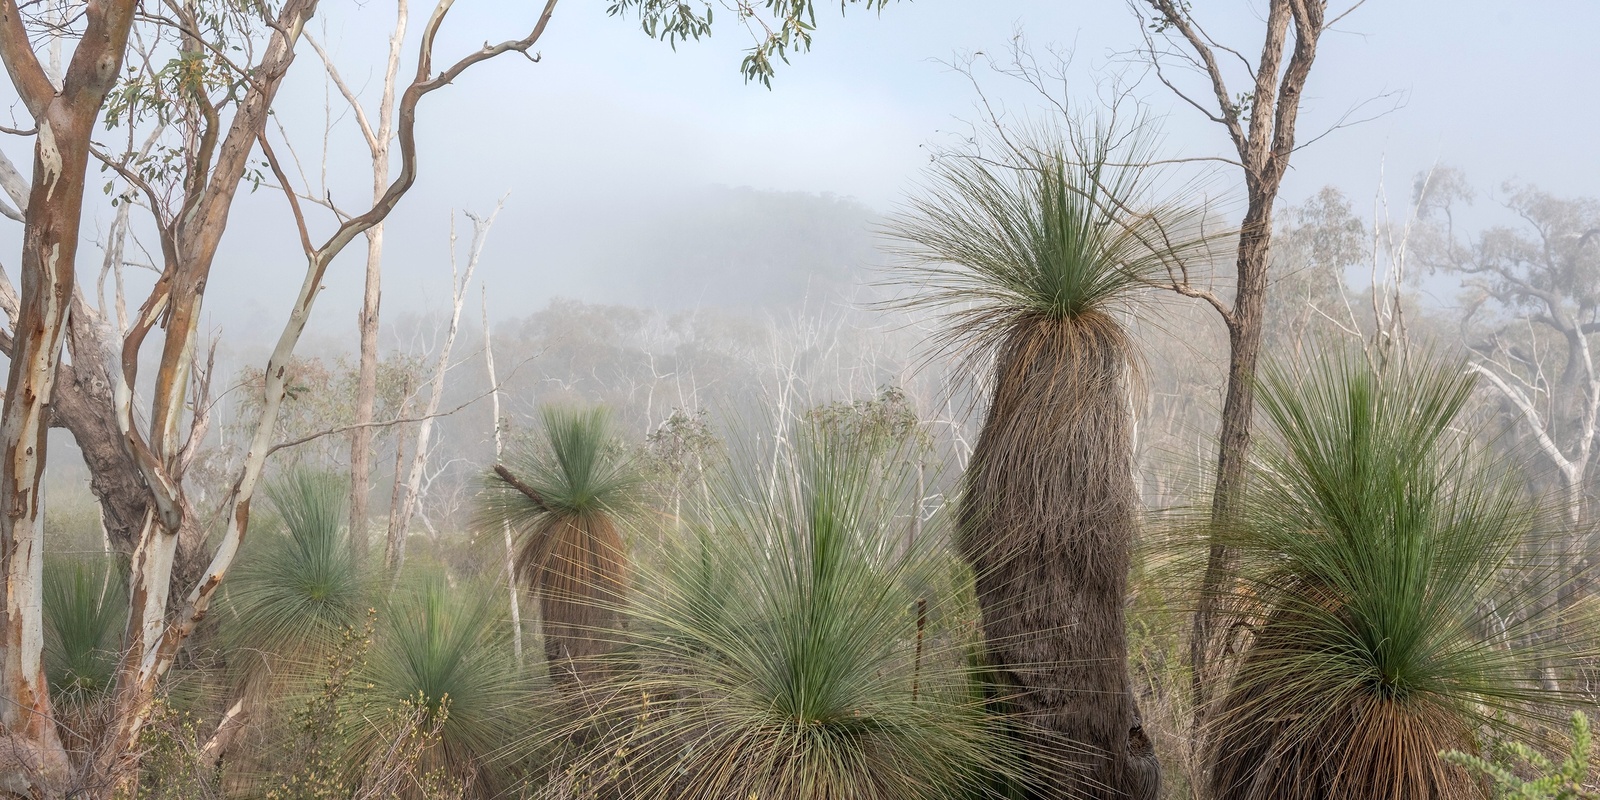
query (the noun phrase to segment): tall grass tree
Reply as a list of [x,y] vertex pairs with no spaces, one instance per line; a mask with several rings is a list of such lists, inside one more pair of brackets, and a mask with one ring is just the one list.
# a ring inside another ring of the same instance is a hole
[[1048,130],[1002,135],[995,151],[949,154],[934,163],[929,182],[890,223],[889,231],[906,262],[898,278],[915,291],[904,305],[944,315],[939,352],[972,361],[974,374],[990,375],[988,411],[967,473],[960,515],[959,547],[976,574],[988,666],[1023,721],[1020,734],[1037,755],[1078,749],[1078,779],[1036,788],[1036,797],[1155,797],[1160,770],[1142,727],[1128,676],[1124,605],[1137,519],[1128,395],[1134,346],[1119,317],[1140,293],[1208,252],[1204,210],[1185,192],[1164,198],[1158,172],[1149,163],[1150,139],[1143,128],[1087,123],[1060,134]]
[[547,661],[554,676],[585,681],[592,678],[597,657],[613,649],[632,564],[622,530],[640,510],[648,482],[648,466],[616,434],[607,411],[600,407],[584,409],[552,406],[542,409],[537,440],[514,443],[487,477],[479,519],[486,530],[498,530],[507,520],[519,538],[515,567],[537,596]]
[[1459,361],[1424,356],[1386,363],[1337,354],[1297,371],[1279,363],[1264,370],[1258,397],[1273,436],[1259,454],[1237,522],[1219,532],[1240,556],[1234,621],[1255,631],[1218,706],[1208,768],[1214,797],[1241,800],[1452,800],[1484,797],[1483,780],[1439,755],[1445,751],[1478,753],[1481,735],[1517,740],[1535,723],[1557,722],[1559,706],[1578,699],[1541,685],[1540,670],[1590,648],[1576,640],[1556,642],[1555,582],[1554,564],[1532,533],[1539,529],[1537,509],[1511,471],[1486,462],[1474,448],[1476,433],[1460,417],[1473,389],[1473,377]]

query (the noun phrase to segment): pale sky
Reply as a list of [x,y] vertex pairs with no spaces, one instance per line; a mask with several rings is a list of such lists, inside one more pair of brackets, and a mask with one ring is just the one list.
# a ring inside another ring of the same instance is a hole
[[[884,211],[911,189],[928,157],[925,146],[974,117],[974,93],[940,61],[973,50],[999,54],[1018,30],[1042,53],[1049,44],[1071,47],[1080,101],[1140,43],[1139,26],[1118,0],[914,0],[893,3],[880,14],[853,9],[842,19],[835,3],[821,0],[815,48],[781,69],[771,90],[743,83],[737,65],[749,38],[739,29],[721,24],[712,39],[671,49],[644,36],[632,20],[606,17],[606,0],[563,0],[540,46],[540,64],[511,56],[478,68],[424,101],[420,114],[421,178],[390,224],[386,311],[439,309],[449,283],[444,249],[451,208],[488,209],[510,192],[479,271],[497,315],[527,314],[557,295],[604,301],[618,278],[576,269],[594,243],[625,237],[655,210],[708,186],[834,193]],[[1404,204],[1412,175],[1438,161],[1462,167],[1483,190],[1515,177],[1563,194],[1600,194],[1600,161],[1592,148],[1600,118],[1600,46],[1600,3],[1593,0],[1371,0],[1323,38],[1300,123],[1303,139],[1323,130],[1361,102],[1396,91],[1404,105],[1379,119],[1334,133],[1295,155],[1282,196],[1291,203],[1333,183],[1369,215],[1383,166],[1394,201]],[[258,336],[281,325],[302,269],[281,196],[264,189],[240,200],[207,297],[214,324],[235,335]],[[349,80],[375,91],[393,6],[378,0],[359,5],[326,0],[326,41]],[[460,0],[442,51],[520,35],[534,14],[532,1]],[[314,55],[305,47],[277,107],[304,157],[313,158],[320,138],[324,83]],[[1138,91],[1164,119],[1167,149],[1174,157],[1228,153],[1224,134],[1151,80]],[[358,244],[333,266],[314,326],[325,337],[353,334],[363,257]],[[1259,49],[1259,3],[1195,2],[1214,35],[1248,52]],[[345,142],[329,169],[335,195],[353,206],[368,192],[363,155],[348,120],[332,136]],[[1035,99],[998,79],[989,83],[1015,113],[1038,113]],[[25,170],[27,152],[13,140],[4,146]],[[81,270],[97,269],[98,254],[86,247]],[[16,230],[1,236],[14,266]]]

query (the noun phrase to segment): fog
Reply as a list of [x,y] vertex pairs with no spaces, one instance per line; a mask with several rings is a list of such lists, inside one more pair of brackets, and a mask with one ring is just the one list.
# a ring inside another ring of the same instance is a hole
[[[425,100],[420,113],[421,178],[389,223],[384,303],[386,313],[441,311],[447,295],[446,237],[451,209],[487,210],[504,195],[507,203],[487,247],[478,279],[493,292],[492,315],[522,316],[560,297],[676,308],[770,302],[769,270],[784,287],[803,285],[807,269],[831,275],[872,261],[871,221],[913,189],[932,145],[964,132],[977,117],[973,87],[948,64],[974,52],[999,56],[1018,33],[1041,52],[1051,47],[1072,52],[1071,92],[1085,98],[1114,75],[1133,80],[1165,132],[1165,153],[1175,158],[1228,152],[1226,136],[1131,63],[1139,26],[1120,3],[940,0],[894,3],[878,14],[821,9],[814,49],[780,66],[772,90],[744,83],[736,67],[749,38],[732,25],[674,50],[643,35],[633,21],[607,16],[605,2],[562,3],[539,47],[540,63],[510,58],[493,61]],[[1508,4],[1484,1],[1365,4],[1328,34],[1311,77],[1301,119],[1301,143],[1281,196],[1289,205],[1335,185],[1369,216],[1380,185],[1403,202],[1414,174],[1437,163],[1457,166],[1486,191],[1514,177],[1563,195],[1589,194],[1600,181],[1600,160],[1587,156],[1600,115],[1592,95],[1567,78],[1600,72],[1600,52],[1585,39],[1600,11],[1585,1]],[[266,188],[239,197],[206,303],[212,326],[239,344],[278,327],[298,286],[301,260],[282,196]],[[314,28],[357,90],[376,91],[391,10],[370,4],[328,6]],[[316,184],[327,87],[313,53],[299,56],[276,110]],[[367,159],[347,109],[334,92],[328,187],[336,201],[354,208],[368,193]],[[440,50],[451,53],[519,31],[532,11],[522,3],[478,2],[459,8]],[[330,272],[313,324],[315,336],[337,338],[352,330],[361,290],[361,255],[352,248]],[[1248,40],[1260,23],[1257,7],[1208,10],[1219,40]],[[980,69],[987,90],[1014,115],[1038,114],[1043,104],[1030,91]],[[18,164],[27,165],[27,144],[10,137],[1,145]],[[88,229],[108,227],[112,210],[101,202]],[[19,226],[7,224],[0,234],[14,253]],[[90,277],[99,265],[91,248],[79,268]],[[708,256],[700,273],[693,257],[698,248]]]
[[[1382,2],[1305,0],[886,0],[447,0],[410,6],[408,28],[390,39],[402,1],[0,0],[1,121],[0,199],[0,351],[8,358],[0,462],[0,794],[36,797],[758,798],[1102,797],[1165,800],[1293,793],[1296,800],[1490,796],[1483,771],[1518,798],[1589,781],[1582,752],[1516,793],[1511,781],[1555,766],[1501,762],[1577,741],[1600,682],[1600,310],[1599,5],[1591,0]],[[386,88],[402,92],[397,128],[376,116]],[[377,323],[362,309],[374,273],[383,286]]]
[[[626,404],[652,398],[631,424],[646,433],[674,406],[702,406],[682,394],[689,356],[676,373],[652,362],[696,344],[695,325],[754,331],[750,346],[772,348],[785,330],[852,325],[891,366],[818,392],[814,400],[906,382],[929,350],[897,324],[871,314],[887,262],[880,226],[923,182],[933,151],[966,141],[994,115],[1008,124],[1051,118],[1053,99],[1090,111],[1115,94],[1133,99],[1161,132],[1160,156],[1180,160],[1232,155],[1226,133],[1164,87],[1139,56],[1140,26],[1124,5],[1007,0],[916,0],[865,13],[820,9],[814,48],[779,65],[771,89],[743,80],[737,67],[751,39],[735,26],[719,26],[711,37],[668,47],[594,0],[560,4],[534,59],[506,57],[482,65],[422,102],[419,113],[419,181],[388,220],[383,268],[383,347],[431,363],[450,309],[450,230],[454,218],[463,248],[471,227],[459,212],[487,213],[503,200],[466,303],[458,363],[480,352],[480,307],[532,349],[501,356],[532,360],[571,337],[638,351],[656,377],[670,373],[681,403],[658,403],[634,373]],[[1567,77],[1600,73],[1600,52],[1584,39],[1600,12],[1588,2],[1363,4],[1325,36],[1303,100],[1296,151],[1277,205],[1295,209],[1326,187],[1338,189],[1365,226],[1403,223],[1418,173],[1453,167],[1478,190],[1478,203],[1454,210],[1463,222],[1504,224],[1502,183],[1514,179],[1562,196],[1592,195],[1600,181],[1600,160],[1587,157],[1600,108]],[[263,363],[299,288],[303,262],[287,203],[267,182],[241,189],[206,297],[203,339],[218,342],[218,373],[231,378]],[[294,65],[276,103],[272,136],[288,138],[281,154],[308,194],[359,211],[370,193],[370,161],[351,112],[308,47]],[[393,10],[369,3],[322,8],[311,32],[371,112]],[[360,242],[331,266],[298,356],[332,365],[353,360],[363,276]],[[1219,327],[1190,305],[1168,303],[1148,321],[1154,363],[1221,365]],[[532,10],[521,3],[462,4],[441,38],[441,59],[521,31]],[[79,279],[93,284],[114,210],[97,185],[91,183]],[[1243,209],[1237,168],[1198,164],[1207,201],[1225,218]],[[1415,270],[1407,287],[1416,303],[1447,309],[1462,301],[1460,277]],[[1220,41],[1253,41],[1261,24],[1259,7],[1209,10],[1209,33]],[[461,481],[486,457],[486,410],[469,407],[459,423]],[[1049,97],[1003,73],[1016,46],[1065,77]],[[587,309],[641,331],[527,333]],[[549,385],[571,386],[582,365],[524,365],[534,406]],[[1221,384],[1205,380],[1191,436],[1209,436]],[[478,366],[467,365],[450,380],[453,402],[477,398]],[[1350,291],[1365,292],[1374,275],[1369,258],[1345,266]],[[157,252],[152,230],[136,211],[133,232],[144,255]],[[85,476],[75,458],[62,457],[49,468],[70,483]],[[25,141],[10,137],[0,145],[18,165],[30,163]],[[130,266],[129,296],[139,298],[154,274]],[[314,236],[333,229],[327,211],[307,203]],[[0,243],[16,252],[21,225],[0,224]],[[1205,97],[1197,75],[1178,73],[1180,87]],[[249,392],[237,387],[222,406],[234,414]],[[716,390],[726,406],[750,400]]]

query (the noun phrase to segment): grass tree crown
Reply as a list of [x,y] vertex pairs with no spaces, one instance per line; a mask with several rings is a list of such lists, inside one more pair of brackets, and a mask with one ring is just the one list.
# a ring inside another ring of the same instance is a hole
[[995,156],[978,150],[943,155],[931,169],[927,184],[888,224],[887,232],[906,261],[897,281],[917,291],[904,305],[944,312],[952,322],[949,342],[997,346],[1014,328],[1029,321],[1096,322],[1139,290],[1181,271],[1185,263],[1205,258],[1221,230],[1208,230],[1206,209],[1188,192],[1162,195],[1160,169],[1153,163],[1150,135],[1140,126],[1126,132],[1104,125],[1091,128],[1074,127],[1066,134],[1049,131],[996,136]]
[[1375,366],[1356,354],[1323,359],[1299,371],[1279,364],[1265,370],[1259,397],[1273,436],[1264,444],[1239,519],[1219,534],[1238,553],[1243,617],[1256,632],[1219,711],[1212,786],[1221,796],[1297,800],[1380,797],[1461,798],[1480,796],[1479,779],[1438,756],[1444,750],[1474,751],[1483,730],[1516,740],[1525,734],[1515,720],[1550,718],[1554,707],[1577,698],[1541,683],[1541,670],[1593,650],[1573,637],[1558,638],[1559,616],[1551,611],[1558,578],[1541,555],[1537,509],[1514,476],[1481,458],[1461,417],[1474,383],[1462,363],[1428,356]]
[[539,435],[532,441],[508,448],[503,464],[489,480],[486,512],[497,525],[502,517],[519,529],[556,517],[575,518],[602,516],[620,520],[642,509],[642,493],[649,479],[646,466],[616,433],[609,411],[603,407],[583,408],[549,406],[541,409]]

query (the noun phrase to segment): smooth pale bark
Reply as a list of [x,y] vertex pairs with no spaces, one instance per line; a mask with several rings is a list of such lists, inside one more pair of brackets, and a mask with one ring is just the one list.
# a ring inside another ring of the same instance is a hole
[[[524,664],[523,633],[520,609],[520,593],[515,566],[515,547],[511,528],[508,519],[501,519],[505,558],[504,568],[507,582],[509,606],[513,630],[514,655],[519,665]],[[493,354],[491,329],[487,306],[486,286],[482,290],[484,347],[487,374],[489,379],[494,432],[495,464],[503,463],[504,431],[501,415],[498,379]]]
[[[127,646],[118,669],[114,717],[99,748],[95,765],[96,796],[111,797],[137,761],[137,736],[148,717],[157,684],[172,665],[180,648],[207,612],[249,529],[251,504],[268,455],[276,448],[272,440],[285,392],[288,366],[306,324],[330,263],[356,238],[383,221],[416,182],[416,104],[427,94],[449,84],[471,66],[509,52],[525,53],[543,36],[557,0],[548,0],[531,32],[524,38],[486,45],[435,74],[432,58],[434,42],[454,0],[439,0],[420,38],[416,74],[399,102],[397,124],[401,171],[370,210],[344,221],[320,246],[313,245],[297,197],[265,138],[263,123],[273,95],[293,57],[293,48],[316,0],[288,0],[282,8],[258,78],[242,102],[217,157],[217,175],[208,191],[203,178],[194,183],[200,195],[192,211],[179,215],[179,229],[162,237],[167,254],[185,253],[184,260],[172,259],[152,295],[136,317],[124,347],[123,377],[117,388],[119,421],[125,438],[154,490],[156,508],[135,552]],[[165,414],[172,413],[170,403],[183,397],[172,388],[187,382],[186,355],[191,349],[200,300],[242,166],[259,143],[294,213],[306,259],[304,282],[265,369],[261,413],[242,463],[223,502],[223,526],[215,552],[172,615],[153,596],[164,591],[174,547],[169,540],[182,519],[181,494],[159,453],[174,441]],[[168,326],[147,445],[131,424],[131,393],[140,343],[165,308]],[[191,231],[189,219],[202,226]],[[186,241],[197,247],[175,246]]]
[[[358,315],[359,349],[357,393],[354,412],[354,427],[350,433],[351,483],[349,528],[352,553],[358,563],[365,563],[369,548],[369,512],[371,455],[377,384],[384,226],[378,223],[367,232],[367,255],[362,309]],[[343,80],[326,55],[319,49],[330,78],[353,109],[371,156],[373,175],[373,203],[379,202],[389,184],[390,160],[398,72],[408,18],[407,0],[398,0],[396,24],[389,42],[389,50],[376,125],[369,120],[357,96]]]
[[428,405],[418,424],[416,442],[406,480],[399,496],[398,509],[392,512],[390,526],[387,534],[386,565],[394,574],[398,573],[404,562],[409,525],[415,512],[427,459],[434,423],[439,413],[452,351],[457,336],[467,288],[476,270],[488,233],[505,202],[503,198],[486,219],[472,218],[474,230],[464,271],[455,270],[455,247],[456,239],[453,211],[450,237],[452,268],[452,312],[445,339],[441,346],[431,385]]
[[[194,516],[182,491],[182,451],[189,439],[179,433],[184,417],[204,293],[238,185],[243,178],[281,82],[292,63],[305,22],[316,12],[317,0],[288,0],[280,10],[272,34],[224,136],[214,126],[202,135],[203,150],[196,160],[200,168],[185,177],[182,205],[170,224],[159,229],[164,262],[162,275],[134,317],[122,343],[120,366],[113,397],[120,436],[150,491],[152,505],[137,536],[130,564],[130,614],[116,680],[112,720],[98,746],[93,770],[100,795],[108,797],[130,777],[137,762],[137,736],[149,712],[158,680],[175,657],[185,635],[173,630],[168,618],[185,616],[185,604],[174,598],[174,575],[188,576],[184,586],[201,581],[204,548],[180,549],[184,527],[194,525]],[[145,431],[135,425],[133,393],[145,339],[158,324],[165,329]],[[121,173],[150,196],[152,207],[161,207],[148,184]]]

